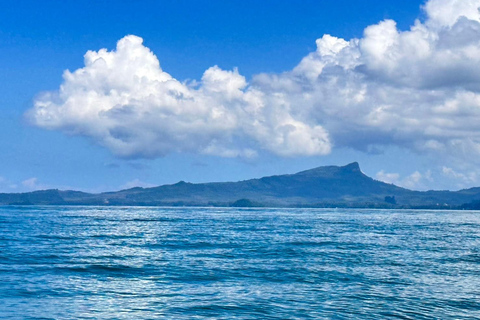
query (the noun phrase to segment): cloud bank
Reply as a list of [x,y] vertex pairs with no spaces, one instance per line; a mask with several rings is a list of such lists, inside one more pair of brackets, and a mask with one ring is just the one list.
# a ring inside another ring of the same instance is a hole
[[181,82],[162,70],[158,59],[137,36],[129,35],[119,41],[115,50],[88,51],[85,55],[85,67],[72,72],[64,71],[64,81],[58,91],[44,93],[38,97],[28,115],[31,122],[40,127],[88,137],[120,157],[154,158],[174,152],[188,152],[230,157],[253,157],[259,152],[268,152],[281,156],[308,156],[329,154],[334,147],[347,147],[367,151],[383,146],[394,145],[425,153],[431,152],[466,157],[480,153],[480,0],[429,0],[423,8],[426,18],[423,22],[417,20],[407,32],[398,30],[394,21],[388,19],[367,27],[362,38],[347,40],[325,35],[316,41],[317,49],[304,58],[294,69],[280,74],[257,74],[249,82],[236,70],[223,70],[216,66],[205,71],[200,81],[192,83]]

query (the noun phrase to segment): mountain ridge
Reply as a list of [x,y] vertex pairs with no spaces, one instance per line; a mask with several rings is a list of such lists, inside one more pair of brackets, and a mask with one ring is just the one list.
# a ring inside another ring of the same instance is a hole
[[50,189],[23,193],[0,193],[0,205],[112,205],[185,206],[261,206],[284,207],[333,207],[404,208],[461,209],[474,207],[476,203],[480,203],[480,187],[453,191],[415,191],[376,180],[363,173],[357,161],[343,166],[322,166],[298,172],[293,174],[275,175],[233,182],[192,183],[181,181],[175,183],[146,188],[139,187],[95,194],[78,191]]

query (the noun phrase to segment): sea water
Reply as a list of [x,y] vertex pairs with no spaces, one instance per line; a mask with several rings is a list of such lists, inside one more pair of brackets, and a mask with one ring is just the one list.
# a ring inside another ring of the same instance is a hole
[[0,319],[396,319],[480,319],[480,212],[464,211],[365,210],[347,209],[247,209],[225,208],[64,207],[19,206],[15,207],[0,207]]

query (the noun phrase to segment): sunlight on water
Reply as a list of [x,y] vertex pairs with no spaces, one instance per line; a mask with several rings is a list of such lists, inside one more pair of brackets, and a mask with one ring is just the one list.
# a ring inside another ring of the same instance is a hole
[[479,319],[480,314],[480,212],[452,211],[416,211],[304,209],[116,208],[112,207],[0,207],[0,319],[338,319]]

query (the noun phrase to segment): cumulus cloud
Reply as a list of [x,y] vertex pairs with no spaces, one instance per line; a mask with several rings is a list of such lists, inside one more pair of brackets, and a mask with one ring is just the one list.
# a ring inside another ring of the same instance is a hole
[[478,179],[478,173],[474,171],[469,171],[471,172],[465,173],[457,172],[457,171],[451,168],[444,166],[442,168],[442,173],[447,177],[452,179],[457,182],[457,186],[459,187],[463,187],[471,185],[479,180]]
[[377,180],[392,184],[398,184],[399,178],[400,178],[400,174],[396,173],[388,173],[383,170],[382,170],[378,172],[377,171],[376,178]]
[[129,181],[120,187],[121,190],[134,188],[135,187],[139,187],[146,188],[153,187],[156,185],[142,181],[138,178],[130,181]]
[[400,31],[393,20],[385,20],[365,28],[363,38],[346,40],[326,34],[316,41],[317,49],[302,59],[294,69],[280,74],[257,74],[249,82],[236,70],[223,70],[216,66],[205,71],[201,80],[194,83],[181,82],[162,70],[158,59],[143,43],[141,38],[131,35],[120,40],[115,51],[102,50],[86,52],[84,67],[73,72],[65,71],[63,83],[58,91],[39,95],[29,113],[30,120],[40,127],[88,137],[122,157],[157,157],[173,152],[192,152],[229,157],[255,157],[260,150],[283,156],[327,155],[333,146],[369,150],[377,146],[394,145],[420,152],[447,154],[471,159],[473,154],[480,155],[480,0],[429,0],[423,8],[426,15],[425,21],[415,21],[409,30]]
[[43,185],[38,183],[38,179],[36,177],[32,177],[21,182],[22,186],[28,190],[35,190],[46,189],[46,186]]
[[416,189],[421,188],[420,185],[421,182],[423,178],[424,178],[420,172],[416,171],[415,172],[408,176],[402,181],[401,186],[411,189]]
[[419,190],[425,190],[429,188],[427,187],[431,181],[433,183],[432,172],[429,170],[422,174],[418,170],[403,178],[402,179],[399,173],[389,173],[382,170],[376,173],[376,179],[384,182],[396,185],[402,187],[410,189]]
[[115,51],[100,50],[87,52],[85,56],[85,67],[72,72],[64,71],[64,82],[58,92],[48,92],[37,98],[29,115],[33,122],[38,126],[86,136],[106,147],[119,156],[152,158],[172,152],[196,152],[231,157],[254,157],[258,149],[264,149],[280,155],[304,155],[325,154],[330,151],[330,142],[327,132],[320,126],[295,117],[286,104],[268,105],[264,93],[253,87],[247,88],[247,81],[237,70],[227,71],[215,66],[206,70],[197,87],[178,81],[161,69],[158,59],[143,43],[141,38],[131,35],[120,40]]

